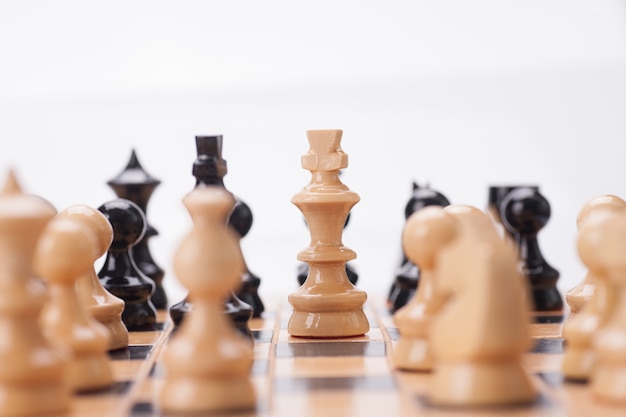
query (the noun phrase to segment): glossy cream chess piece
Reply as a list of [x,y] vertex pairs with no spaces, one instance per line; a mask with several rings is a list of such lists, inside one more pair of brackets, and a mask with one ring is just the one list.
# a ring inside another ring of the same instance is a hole
[[128,330],[121,319],[125,304],[123,300],[113,295],[103,287],[93,266],[94,262],[106,253],[113,239],[113,231],[111,225],[104,215],[94,208],[84,205],[73,205],[59,213],[58,217],[64,217],[81,221],[92,230],[97,240],[97,248],[92,258],[92,266],[76,282],[77,293],[82,305],[95,319],[106,327],[111,335],[110,343],[107,349],[111,350],[124,348],[128,346],[129,340]]
[[598,319],[601,324],[592,339],[593,361],[590,379],[590,388],[593,395],[600,400],[626,405],[626,393],[624,382],[626,378],[626,317],[626,256],[626,211],[603,210],[592,214],[583,222],[579,231],[577,245],[580,258],[599,282],[603,282],[612,298]]
[[97,238],[88,227],[79,221],[63,217],[56,217],[48,223],[39,239],[34,256],[33,269],[43,279],[47,282],[50,296],[48,303],[44,305],[40,318],[41,325],[45,335],[51,344],[68,358],[66,373],[66,381],[74,391],[88,391],[110,386],[113,382],[113,376],[107,353],[110,335],[105,327],[94,319],[81,305],[76,293],[76,281],[93,266],[93,257],[98,248]]
[[[568,293],[566,299],[571,308],[572,312],[564,324],[562,333],[565,340],[565,344],[562,367],[565,377],[572,380],[587,381],[594,366],[594,353],[592,347],[593,337],[608,317],[606,313],[615,302],[616,293],[612,291],[606,279],[601,275],[598,279],[597,274],[603,275],[602,270],[588,271],[584,279]],[[617,196],[611,195],[602,195],[589,200],[582,208],[577,219],[577,226],[579,230],[586,220],[595,216],[604,211],[626,212],[626,202]]]
[[514,246],[507,240],[502,240],[487,215],[477,209],[469,207],[450,206],[443,210],[457,222],[447,221],[447,233],[456,234],[450,244],[441,249],[437,261],[435,292],[450,295],[448,301],[432,322],[430,339],[435,368],[431,384],[430,400],[433,404],[451,406],[487,406],[532,403],[536,397],[536,390],[528,374],[521,364],[522,357],[530,345],[530,333],[528,319],[527,289],[524,278],[518,269]]
[[240,410],[254,408],[256,400],[249,374],[254,356],[253,347],[233,326],[223,312],[224,300],[240,281],[243,262],[234,231],[227,227],[227,218],[235,202],[234,197],[224,188],[209,185],[196,188],[185,196],[183,201],[193,220],[193,229],[182,241],[174,256],[174,269],[177,277],[187,289],[194,306],[166,348],[164,362],[168,373],[159,396],[160,407],[167,412],[191,412],[196,413]]
[[409,259],[420,268],[420,282],[414,297],[403,307],[394,314],[393,319],[398,329],[400,336],[393,353],[393,360],[395,367],[405,370],[420,371],[430,371],[433,365],[428,340],[428,330],[432,319],[442,306],[442,299],[433,294],[433,282],[436,278],[436,263],[438,251],[454,237],[454,229],[448,226],[447,222],[453,221],[450,216],[445,213],[442,207],[436,206],[425,207],[414,213],[407,220],[402,235],[402,242],[404,251]]
[[0,361],[2,368],[0,375],[0,416],[40,415],[66,411],[70,405],[70,391],[64,382],[65,362],[58,352],[49,345],[39,327],[38,316],[46,298],[46,290],[43,284],[32,275],[31,263],[36,241],[45,226],[57,213],[52,205],[40,198],[24,194],[20,188],[13,173],[10,172],[0,196],[0,259],[0,288],[0,327],[3,333],[3,342],[0,346]]
[[348,157],[341,148],[342,130],[312,130],[306,132],[310,149],[301,159],[302,167],[310,171],[312,175],[309,184],[292,198],[292,202],[302,211],[308,225],[311,236],[311,244],[298,254],[298,260],[308,263],[310,268],[307,279],[297,291],[289,295],[289,302],[295,308],[288,325],[289,335],[315,338],[330,337],[346,337],[362,335],[369,331],[369,324],[362,308],[367,298],[366,292],[356,288],[349,280],[345,271],[346,262],[356,258],[356,253],[343,245],[342,240],[343,227],[350,209],[360,200],[359,196],[342,183],[338,172],[348,166]]

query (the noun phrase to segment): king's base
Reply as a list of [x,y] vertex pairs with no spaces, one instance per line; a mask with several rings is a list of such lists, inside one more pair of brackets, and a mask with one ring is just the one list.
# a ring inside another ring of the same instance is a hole
[[357,309],[348,311],[308,312],[295,310],[290,318],[288,326],[288,333],[292,336],[312,338],[338,338],[358,336],[365,334],[369,331],[369,323],[362,309]]

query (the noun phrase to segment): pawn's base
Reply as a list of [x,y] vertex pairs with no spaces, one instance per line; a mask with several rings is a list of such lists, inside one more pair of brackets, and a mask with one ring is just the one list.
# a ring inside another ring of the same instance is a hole
[[339,311],[317,312],[294,311],[289,321],[288,328],[288,333],[292,336],[312,338],[337,338],[359,336],[369,332],[369,323],[362,309],[356,309],[351,311]]
[[245,411],[254,409],[256,404],[256,396],[250,378],[246,375],[241,377],[220,377],[200,379],[189,377],[185,378],[181,377],[169,380],[165,384],[161,393],[159,403],[160,408],[166,412],[192,413]]
[[447,406],[503,406],[529,404],[535,401],[538,396],[530,378],[519,362],[515,360],[500,361],[478,362],[438,362],[432,383],[430,400],[434,405]]

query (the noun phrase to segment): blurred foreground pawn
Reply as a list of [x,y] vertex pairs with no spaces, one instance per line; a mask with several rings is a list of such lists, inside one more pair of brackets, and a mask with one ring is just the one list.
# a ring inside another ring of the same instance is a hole
[[47,296],[45,287],[39,280],[35,279],[31,270],[31,263],[35,246],[41,232],[45,226],[56,214],[54,207],[41,198],[23,194],[13,173],[9,172],[8,178],[0,195],[0,276],[0,327],[4,334],[0,346],[0,361],[2,368],[0,375],[0,416],[30,416],[64,412],[70,405],[70,391],[64,381],[65,363],[57,351],[51,347],[44,337],[38,321],[40,311]]
[[526,293],[526,283],[516,264],[515,247],[507,240],[502,240],[488,215],[476,209],[471,214],[467,209],[450,207],[444,210],[457,221],[443,223],[442,233],[446,236],[453,236],[449,244],[441,249],[437,258],[435,289],[437,294],[446,297],[447,301],[433,321],[430,334],[431,349],[436,362],[433,378],[430,385],[430,400],[434,405],[451,406],[497,406],[532,403],[536,398],[536,391],[529,376],[522,366],[522,357],[531,344]]
[[[200,188],[210,185],[218,186],[227,191],[224,185],[223,178],[227,172],[227,161],[222,158],[222,135],[215,136],[196,136],[197,159],[193,163],[192,173],[196,180],[195,188]],[[253,340],[248,324],[249,319],[255,315],[254,308],[239,298],[233,290],[229,297],[225,300],[224,309],[224,314],[228,315],[233,323],[241,333]],[[235,230],[239,229],[246,232],[250,228],[246,224],[252,222],[252,214],[248,206],[238,201],[229,216],[229,223]],[[253,274],[249,273],[244,260],[242,274],[242,281],[240,285],[244,285],[244,279],[248,284],[247,289],[251,291],[250,298],[259,301],[256,306],[259,316],[262,312],[264,307],[256,291],[261,279],[255,279]],[[192,310],[193,305],[186,296],[182,301],[175,304],[170,308],[170,315],[175,325],[179,326],[187,313]],[[234,220],[236,227],[232,224]]]
[[429,346],[428,331],[432,318],[439,310],[442,304],[442,300],[433,294],[437,256],[438,252],[452,239],[454,229],[446,224],[455,220],[439,206],[431,206],[414,213],[408,218],[402,234],[402,244],[404,251],[414,264],[419,266],[421,273],[420,283],[414,297],[403,307],[394,314],[393,319],[398,329],[400,337],[393,353],[393,360],[396,368],[414,371],[432,371],[433,362]]
[[592,340],[593,362],[590,381],[592,395],[604,401],[626,405],[626,391],[623,386],[626,379],[626,311],[626,250],[626,212],[610,210],[590,214],[581,225],[577,243],[578,252],[581,260],[598,281],[607,286],[608,302],[602,315],[598,319],[600,325]]
[[559,278],[559,272],[546,261],[541,253],[537,237],[538,232],[544,227],[550,218],[551,212],[549,203],[543,195],[536,188],[530,187],[521,187],[512,191],[502,200],[500,214],[505,228],[516,238],[522,271],[529,281],[535,311],[560,311],[563,307],[563,300],[557,287],[557,282]]
[[92,254],[92,266],[76,282],[77,293],[82,306],[93,317],[107,328],[111,336],[108,350],[127,348],[129,341],[128,331],[122,320],[122,315],[125,305],[123,300],[113,295],[103,287],[93,267],[93,263],[107,252],[111,244],[113,237],[112,226],[103,214],[97,210],[85,205],[74,205],[59,213],[57,217],[80,221],[92,231],[97,241],[97,250]]
[[253,347],[234,328],[230,320],[223,313],[224,300],[240,280],[243,264],[235,232],[225,224],[235,201],[230,193],[217,185],[193,189],[183,200],[193,220],[193,229],[183,240],[174,257],[174,269],[179,280],[189,290],[189,295],[194,301],[193,307],[166,348],[164,359],[167,375],[160,396],[160,407],[167,412],[181,413],[185,412],[196,413],[241,410],[254,408],[256,402],[254,389],[249,376],[253,359]]
[[[398,269],[388,297],[387,305],[390,312],[395,312],[413,298],[419,284],[420,276],[420,271],[413,261],[408,258],[403,249],[401,263]],[[421,187],[414,181],[412,195],[405,207],[405,219],[408,219],[415,212],[425,207],[434,205],[444,207],[450,204],[449,200],[440,192],[433,190],[428,187]]]
[[113,376],[107,353],[110,335],[105,327],[90,316],[81,306],[76,291],[76,281],[93,267],[92,260],[99,246],[96,237],[87,226],[79,221],[65,217],[55,217],[45,228],[37,244],[33,265],[34,270],[48,285],[50,300],[43,308],[40,318],[40,322],[45,335],[51,344],[68,358],[66,373],[66,381],[74,391],[87,391],[99,389],[109,386],[113,383]]
[[295,292],[289,295],[289,301],[294,310],[288,325],[288,334],[295,336],[319,338],[326,337],[346,337],[362,335],[369,331],[369,324],[362,309],[367,297],[365,292],[354,287],[347,277],[345,269],[346,262],[357,257],[355,252],[342,245],[342,233],[346,218],[352,207],[360,200],[359,196],[342,183],[338,172],[348,166],[348,158],[341,148],[342,130],[311,130],[306,132],[310,147],[308,152],[301,157],[302,167],[312,172],[311,182],[292,198],[292,203],[301,210],[309,227],[311,237],[310,245],[298,254],[298,260],[308,262],[310,269],[309,276],[303,285]]
[[[583,306],[593,298],[595,290],[596,284],[595,280],[592,274],[587,274],[582,281],[566,293],[566,299],[571,311],[570,317],[574,315],[583,308]],[[586,202],[579,213],[577,220],[577,228],[580,229],[580,224],[592,213],[599,210],[626,210],[626,201],[619,197],[614,195],[607,194],[598,196]]]
[[125,302],[125,307],[121,318],[129,331],[146,330],[152,329],[156,323],[156,311],[150,299],[154,291],[154,283],[139,270],[130,253],[131,248],[141,240],[146,229],[145,217],[139,206],[127,199],[116,199],[102,205],[97,209],[107,218],[113,229],[113,239],[105,261],[98,275],[104,287],[111,293]]
[[[587,381],[591,374],[595,363],[593,347],[593,340],[599,328],[603,326],[608,318],[608,312],[612,310],[616,299],[616,291],[609,284],[602,270],[597,268],[590,268],[583,280],[567,294],[567,300],[572,312],[564,324],[562,333],[565,340],[562,368],[564,376],[570,380]],[[626,202],[617,196],[611,195],[601,195],[590,200],[582,207],[577,219],[577,225],[579,232],[588,219],[598,216],[610,216],[611,212],[620,213],[626,213]],[[595,255],[586,253],[583,260],[588,260]]]
[[[124,170],[112,180],[108,181],[108,185],[112,188],[118,197],[129,200],[137,204],[147,218],[147,208],[149,200],[157,186],[162,182],[148,174],[141,165],[137,157],[135,150],[133,150],[128,163]],[[162,284],[164,273],[163,269],[154,261],[149,249],[148,240],[152,237],[158,235],[158,231],[147,222],[146,231],[142,239],[133,247],[132,256],[135,263],[141,272],[153,281],[155,285],[155,289],[151,299],[156,309],[163,309],[167,308],[168,300]]]

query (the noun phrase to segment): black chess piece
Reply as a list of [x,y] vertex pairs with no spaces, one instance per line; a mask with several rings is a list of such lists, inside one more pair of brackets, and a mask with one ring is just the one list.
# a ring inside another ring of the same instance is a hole
[[538,232],[547,224],[551,214],[551,208],[547,199],[542,195],[537,187],[520,187],[512,190],[503,198],[500,207],[500,216],[506,229],[513,235],[518,246],[521,268],[528,280],[532,295],[535,311],[560,311],[563,307],[563,300],[557,288],[557,283],[560,273],[546,261],[541,253],[537,237]]
[[[222,157],[222,135],[214,136],[196,136],[197,159],[193,163],[192,173],[196,180],[196,187],[208,185],[216,185],[225,188],[223,178],[227,172],[227,162]],[[253,307],[240,299],[234,291],[225,303],[224,313],[228,315],[233,323],[242,334],[251,337],[248,321],[254,314]],[[194,307],[186,298],[170,307],[170,316],[175,324],[179,326],[187,312]],[[234,227],[231,223],[234,211],[239,206],[242,214],[245,209],[246,205],[239,205],[240,200],[236,199],[236,203],[228,222],[237,232],[237,223]],[[235,215],[235,222],[245,223],[240,215]],[[242,273],[242,278],[245,278],[245,273]]]
[[[147,208],[148,202],[154,190],[161,182],[147,173],[141,165],[137,157],[135,150],[132,150],[128,164],[121,173],[107,183],[113,190],[118,197],[130,200],[137,204],[147,217]],[[168,302],[167,297],[164,289],[162,285],[162,281],[164,276],[164,271],[154,260],[149,250],[148,241],[151,237],[158,235],[158,231],[148,223],[145,235],[138,244],[133,247],[132,252],[132,256],[138,268],[155,283],[155,290],[152,296],[152,302],[157,309],[166,309]]]
[[121,318],[129,331],[146,330],[152,330],[156,323],[156,310],[150,299],[154,292],[155,285],[147,276],[140,271],[130,254],[131,250],[142,238],[147,228],[144,212],[136,204],[129,200],[123,199],[117,199],[106,203],[98,208],[111,223],[113,230],[113,239],[104,263],[98,275],[104,288],[125,302],[125,307]]
[[[389,310],[392,314],[404,306],[414,295],[417,289],[419,282],[419,268],[411,261],[407,257],[403,250],[402,253],[402,259],[399,267],[397,268],[395,277],[389,292],[387,304]],[[417,183],[413,182],[413,191],[411,197],[405,207],[405,219],[408,219],[413,213],[422,208],[428,206],[435,205],[444,207],[450,204],[449,200],[441,193],[428,187],[420,187]]]
[[538,191],[538,186],[530,185],[500,185],[496,186],[490,186],[488,190],[488,211],[494,221],[502,227],[509,237],[515,240],[515,234],[505,227],[500,213],[502,205],[502,202],[507,195],[512,191],[519,188],[530,188]]
[[[305,262],[301,262],[297,267],[297,279],[299,284],[303,285],[307,278],[310,271],[309,264]],[[348,278],[350,282],[354,285],[356,285],[358,281],[358,274],[354,266],[348,261],[345,266],[345,270]],[[344,224],[344,229],[348,225],[350,218],[350,213],[349,213]]]

